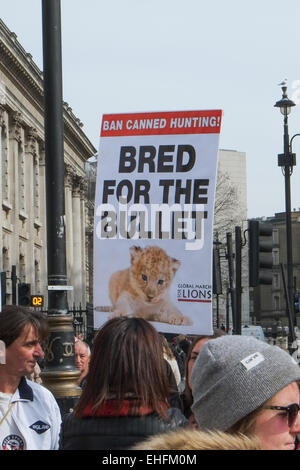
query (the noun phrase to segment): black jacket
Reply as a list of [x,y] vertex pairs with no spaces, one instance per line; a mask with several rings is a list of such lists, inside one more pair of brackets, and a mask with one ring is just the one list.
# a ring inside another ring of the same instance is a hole
[[127,449],[139,442],[145,440],[148,436],[169,431],[174,430],[178,427],[187,426],[188,422],[179,409],[175,408],[169,408],[168,413],[170,419],[167,421],[160,419],[157,414],[153,413],[145,416],[109,417],[76,418],[73,414],[69,414],[64,417],[61,429],[60,442],[60,450],[102,450]]

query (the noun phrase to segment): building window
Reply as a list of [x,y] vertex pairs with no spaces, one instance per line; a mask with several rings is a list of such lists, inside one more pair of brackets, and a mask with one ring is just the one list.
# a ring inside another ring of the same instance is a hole
[[19,274],[20,282],[26,282],[26,271],[25,260],[25,256],[21,254],[20,253],[19,260]]
[[4,245],[2,250],[3,262],[3,271],[5,272],[9,271],[10,265],[9,255],[8,248],[5,246]]
[[273,243],[275,244],[279,244],[279,233],[278,229],[273,229]]
[[34,286],[36,294],[41,292],[41,272],[40,267],[39,254],[37,249],[35,249],[34,271]]
[[1,147],[2,167],[2,196],[3,200],[8,201],[9,199],[8,185],[9,183],[9,162],[8,157],[7,138],[7,134],[2,125],[1,132],[2,136],[1,137],[2,149]]
[[38,155],[35,155],[33,159],[33,197],[34,217],[35,219],[39,219],[40,207],[39,181],[39,162]]
[[279,311],[280,309],[280,297],[277,293],[273,298],[273,303],[274,309],[275,311]]
[[273,249],[273,265],[279,265],[279,250],[280,249],[277,248]]
[[279,289],[280,287],[280,277],[278,273],[274,273],[273,276],[273,288],[275,289]]

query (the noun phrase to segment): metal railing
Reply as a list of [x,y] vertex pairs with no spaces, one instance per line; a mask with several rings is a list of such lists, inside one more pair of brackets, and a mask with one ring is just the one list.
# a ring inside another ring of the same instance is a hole
[[[94,337],[95,331],[93,327],[93,307],[91,304],[87,304],[84,309],[80,302],[79,306],[76,307],[74,303],[72,308],[69,308],[68,313],[72,315],[73,319],[74,336],[82,336],[84,341],[86,341],[91,347]],[[45,314],[48,314],[48,309],[40,311]]]

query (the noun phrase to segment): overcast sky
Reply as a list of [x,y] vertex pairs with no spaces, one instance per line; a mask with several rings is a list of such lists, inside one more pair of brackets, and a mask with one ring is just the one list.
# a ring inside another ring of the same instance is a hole
[[[290,137],[300,131],[300,72],[299,58],[300,30],[300,0],[255,0],[249,1],[225,0],[61,0],[62,12],[63,99],[68,102],[74,113],[84,124],[83,130],[96,148],[98,149],[101,117],[103,113],[203,109],[222,109],[224,114],[219,147],[245,152],[247,160],[248,217],[270,216],[285,209],[284,178],[277,164],[277,154],[283,152],[283,121],[279,110],[273,106],[281,97],[280,81],[287,79],[289,97],[294,99],[299,105],[293,108],[289,121]],[[19,41],[30,54],[42,71],[42,39],[41,0],[0,0],[0,15],[10,30],[16,33]],[[293,208],[300,208],[300,138],[294,140],[293,151],[299,154],[298,163],[291,180]]]

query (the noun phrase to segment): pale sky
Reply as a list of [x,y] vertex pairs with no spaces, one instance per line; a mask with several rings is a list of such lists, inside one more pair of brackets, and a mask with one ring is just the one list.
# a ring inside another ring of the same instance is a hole
[[[289,97],[296,102],[289,119],[290,137],[300,132],[300,74],[299,57],[300,29],[300,0],[254,0],[250,1],[232,0],[109,0],[61,0],[62,14],[63,99],[68,102],[74,113],[84,124],[83,129],[95,147],[99,147],[100,122],[103,113],[207,109],[223,109],[223,120],[219,148],[232,149],[246,153],[247,167],[248,217],[269,216],[285,210],[284,178],[277,164],[277,155],[283,152],[283,119],[278,109],[273,106],[281,97],[280,81],[287,79]],[[17,34],[18,40],[42,71],[42,33],[41,0],[0,0],[0,16],[10,30]],[[294,139],[293,150],[299,157],[291,179],[292,195],[292,208],[300,208],[300,136]]]

